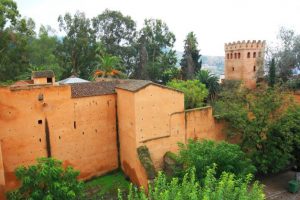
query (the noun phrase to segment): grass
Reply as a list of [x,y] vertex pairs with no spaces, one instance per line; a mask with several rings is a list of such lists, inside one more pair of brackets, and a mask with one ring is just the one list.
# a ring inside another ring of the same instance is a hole
[[116,171],[108,174],[107,175],[92,179],[92,180],[88,181],[85,183],[85,187],[86,199],[117,199],[118,189],[120,189],[123,191],[127,191],[130,184],[130,182],[126,179],[124,174],[120,171]]

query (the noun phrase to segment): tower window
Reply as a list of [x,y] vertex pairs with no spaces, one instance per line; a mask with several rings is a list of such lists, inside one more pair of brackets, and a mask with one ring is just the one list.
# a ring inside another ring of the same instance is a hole
[[238,59],[240,59],[241,55],[242,54],[238,53]]
[[253,69],[254,73],[256,70],[256,66],[254,66]]
[[247,54],[247,58],[250,58],[251,56],[249,51]]
[[234,67],[232,67],[232,71],[234,71]]
[[236,60],[237,56],[237,53],[234,53],[234,57]]
[[52,83],[52,78],[47,78],[47,83]]
[[253,53],[253,58],[256,58],[256,52]]
[[233,54],[231,52],[230,58],[232,59],[233,58]]
[[227,59],[229,59],[229,52],[227,55]]

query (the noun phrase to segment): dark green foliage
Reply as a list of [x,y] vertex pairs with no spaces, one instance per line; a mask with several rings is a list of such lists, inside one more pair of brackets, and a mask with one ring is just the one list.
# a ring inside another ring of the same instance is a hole
[[26,199],[39,200],[43,199],[48,200],[54,200],[58,199],[63,200],[74,200],[82,198],[83,183],[78,181],[77,179],[79,172],[74,170],[71,166],[64,169],[62,166],[62,162],[52,158],[39,158],[36,165],[34,165],[27,167],[22,166],[17,169],[15,173],[17,177],[21,182],[21,187],[14,191],[7,193],[7,198],[10,200],[17,200]]
[[172,177],[176,176],[181,173],[182,173],[183,167],[183,163],[182,163],[177,155],[169,151],[165,153],[164,158],[164,172],[165,172],[167,176]]
[[63,39],[62,44],[58,46],[57,51],[57,56],[59,60],[59,64],[64,67],[63,77],[67,77],[72,74],[81,77],[85,79],[89,78],[93,71],[95,63],[96,49],[96,40],[94,32],[92,28],[90,19],[86,18],[85,14],[81,12],[76,12],[72,17],[70,13],[67,13],[63,16],[59,16],[58,20],[60,29],[64,31],[66,35]]
[[147,79],[151,80],[155,82],[160,82],[164,71],[174,68],[177,61],[176,55],[173,49],[175,40],[175,36],[169,29],[166,23],[160,20],[156,19],[145,19],[143,28],[139,31],[139,35],[137,43],[138,49],[139,49],[137,63],[137,67],[134,74],[134,78],[141,79]]
[[297,116],[299,114],[298,110],[299,108],[292,102],[292,98],[279,87],[269,88],[261,87],[250,91],[239,88],[222,92],[221,91],[220,98],[215,105],[215,113],[228,122],[227,130],[228,136],[238,136],[240,139],[240,146],[251,158],[258,171],[265,173],[272,172],[277,172],[283,169],[292,161],[293,155],[293,144],[294,138],[297,133],[293,131],[299,129],[294,125],[299,124]]
[[149,180],[150,179],[154,179],[156,175],[156,173],[151,157],[148,149],[147,146],[141,146],[137,148],[137,152],[139,157],[139,159],[143,166],[147,174]]
[[179,79],[180,77],[180,70],[178,68],[175,67],[168,69],[164,71],[163,72],[161,79],[162,77],[162,83],[165,84],[166,84],[174,79]]
[[182,181],[179,181],[178,178],[173,178],[170,183],[167,177],[160,172],[155,180],[153,184],[149,184],[149,188],[148,197],[145,193],[143,189],[138,189],[131,185],[129,188],[129,193],[126,198],[123,198],[121,192],[119,192],[119,200],[125,199],[132,200],[221,200],[264,200],[265,196],[263,192],[263,187],[258,182],[254,182],[251,186],[252,175],[248,175],[245,179],[237,179],[234,174],[223,172],[220,178],[216,178],[215,166],[208,170],[205,178],[202,185],[197,180],[195,174],[195,170],[191,169],[188,173],[186,173]]
[[276,78],[276,73],[275,60],[273,57],[270,63],[269,70],[269,85],[270,87],[274,87]]
[[183,92],[184,92],[185,108],[188,109],[200,107],[204,105],[204,100],[207,96],[208,95],[208,91],[205,86],[204,84],[200,83],[200,81],[198,80],[189,80],[185,81],[179,80],[173,80],[169,82],[166,85],[172,88],[177,89]]
[[184,165],[187,169],[195,167],[196,171],[196,177],[200,182],[205,176],[206,171],[210,168],[215,164],[217,165],[216,176],[218,177],[224,172],[229,172],[234,174],[239,177],[245,177],[247,174],[256,172],[256,168],[252,165],[251,161],[241,149],[239,145],[233,144],[228,143],[223,141],[221,142],[207,141],[209,140],[199,141],[189,140],[187,144],[179,144],[180,149],[179,154],[179,160],[184,163]]
[[183,79],[185,80],[189,79],[193,79],[197,73],[201,70],[201,66],[202,64],[200,50],[198,50],[198,44],[197,39],[194,33],[193,32],[189,32],[187,36],[185,42],[183,58],[181,60],[181,64],[180,62],[182,73]]
[[206,88],[208,89],[209,93],[208,97],[210,101],[214,101],[216,98],[217,94],[220,90],[219,80],[217,76],[214,75],[207,70],[200,70],[197,74],[197,78],[201,83],[205,84]]
[[[14,26],[17,20],[18,15],[19,17],[19,13],[18,11],[16,2],[12,0],[0,0],[0,34],[4,28],[8,21]],[[1,37],[1,34],[0,35]]]
[[119,57],[121,59],[121,63],[124,68],[123,72],[128,76],[132,74],[134,70],[136,62],[136,57],[137,51],[135,47],[136,29],[136,25],[130,16],[124,16],[121,12],[117,11],[106,10],[96,17],[92,19],[94,31],[98,40],[101,41],[101,44],[105,50],[106,53]]

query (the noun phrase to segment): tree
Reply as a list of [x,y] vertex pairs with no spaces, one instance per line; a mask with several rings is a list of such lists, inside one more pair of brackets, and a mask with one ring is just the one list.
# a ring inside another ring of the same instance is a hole
[[8,23],[6,22],[10,22],[11,25],[15,25],[19,16],[19,11],[18,11],[16,2],[12,0],[0,0],[0,35],[1,37],[1,32],[4,31],[5,25]]
[[[171,32],[166,24],[160,20],[156,19],[146,19],[144,22],[144,27],[140,30],[139,34],[139,38],[137,44],[139,46],[138,67],[135,71],[135,78],[142,78],[149,79],[156,82],[160,82],[162,79],[162,75],[164,71],[170,69],[174,67],[177,61],[175,53],[172,49],[174,45],[175,39],[175,35]],[[141,75],[143,77],[138,77]]]
[[[260,87],[255,90],[242,90],[241,88],[237,88],[233,91],[221,92],[219,100],[215,103],[215,113],[221,118],[227,121],[228,125],[226,131],[229,136],[236,136],[240,139],[239,144],[243,150],[245,152],[250,156],[254,164],[260,172],[266,173],[271,172],[277,172],[285,168],[293,159],[293,147],[294,135],[293,130],[298,130],[295,126],[297,123],[298,118],[289,117],[297,114],[297,107],[287,93],[280,88],[277,87],[271,88]],[[278,127],[279,123],[282,127]]]
[[61,45],[59,45],[56,52],[61,66],[64,66],[63,78],[71,75],[79,76],[83,78],[88,78],[93,71],[95,63],[96,49],[96,42],[95,35],[91,27],[90,19],[86,18],[84,13],[80,12],[76,12],[73,17],[68,13],[63,16],[59,16],[58,20],[60,29],[66,33],[66,36],[64,37]]
[[120,71],[116,70],[116,69],[120,62],[120,60],[118,57],[109,55],[110,54],[103,54],[102,56],[98,56],[98,57],[100,61],[97,70],[95,70],[94,76],[98,76],[100,75],[102,77],[111,77],[115,76],[120,75]]
[[189,80],[185,81],[179,80],[173,80],[169,82],[166,85],[172,88],[177,89],[183,92],[184,92],[184,94],[185,108],[188,109],[195,108],[203,106],[204,102],[204,100],[207,96],[208,95],[208,91],[205,86],[204,84],[200,83],[200,81],[198,80]]
[[194,33],[193,32],[189,32],[186,39],[184,42],[185,42],[183,58],[181,59],[181,63],[180,63],[182,71],[183,79],[185,80],[189,79],[193,79],[196,73],[200,71],[202,63],[201,59],[201,55],[199,54],[200,50],[198,50],[198,44],[197,39]]
[[276,64],[279,77],[285,82],[293,75],[293,70],[298,68],[299,70],[300,64],[300,35],[297,35],[294,30],[282,27],[279,32],[278,37],[280,45],[274,48],[272,55],[273,56],[271,57],[276,59]]
[[276,78],[276,71],[275,64],[275,60],[273,57],[270,63],[269,72],[269,85],[270,87],[274,87]]
[[206,88],[208,89],[209,93],[208,97],[210,101],[214,101],[216,98],[216,96],[220,89],[219,81],[218,77],[214,75],[207,70],[201,70],[196,74],[197,78],[201,83],[205,84]]
[[19,189],[7,193],[7,197],[9,200],[32,199],[51,199],[72,200],[81,199],[83,192],[83,183],[78,181],[77,179],[79,172],[74,170],[71,166],[64,169],[62,166],[62,162],[51,158],[39,158],[36,165],[34,165],[27,167],[22,166],[17,168],[15,173],[17,177],[21,182],[21,186]]
[[215,163],[217,166],[216,173],[216,177],[220,177],[223,172],[228,172],[232,173],[241,178],[246,176],[246,175],[255,173],[256,169],[253,165],[251,161],[241,149],[238,145],[225,142],[217,142],[205,140],[203,141],[192,140],[190,139],[187,144],[179,144],[179,152],[178,159],[187,169],[195,167],[196,171],[196,177],[200,182],[205,176],[205,174],[208,169],[213,167]]
[[[264,200],[265,198],[262,185],[256,181],[251,185],[252,175],[248,175],[245,179],[237,179],[232,173],[223,172],[220,178],[216,178],[215,166],[208,170],[205,178],[202,184],[197,181],[195,177],[195,170],[193,169],[186,173],[182,181],[179,181],[178,178],[173,178],[170,182],[165,175],[160,172],[152,184],[149,183],[149,191],[147,196],[143,189],[138,189],[130,185],[128,194],[126,200],[172,200],[176,199],[193,200],[218,200],[222,199],[227,200],[241,200],[239,199],[250,200],[254,199],[257,200]],[[119,189],[118,199],[122,200],[123,198],[122,192]]]
[[29,56],[30,41],[34,40],[35,34],[35,24],[33,20],[29,18],[30,19],[20,19],[15,22],[15,24],[8,27],[4,30],[0,32],[1,35],[0,40],[0,82],[10,80],[17,80],[18,76],[26,72],[30,65]]
[[105,10],[103,13],[92,19],[93,27],[98,40],[100,41],[103,47],[108,54],[116,56],[120,58],[121,63],[125,68],[124,72],[128,75],[130,75],[133,73],[136,62],[136,56],[137,52],[135,47],[136,29],[136,23],[132,20],[130,16],[124,16],[121,12],[117,11]]

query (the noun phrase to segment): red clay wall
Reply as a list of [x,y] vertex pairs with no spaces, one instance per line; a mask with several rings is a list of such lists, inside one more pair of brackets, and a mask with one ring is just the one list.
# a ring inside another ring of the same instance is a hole
[[[5,184],[7,189],[16,187],[17,185],[14,174],[14,169],[20,165],[29,165],[34,163],[37,157],[47,157],[45,126],[45,118],[48,122],[50,140],[50,145],[52,157],[63,160],[65,165],[72,165],[76,169],[81,171],[80,178],[87,179],[110,171],[118,167],[116,137],[116,108],[115,95],[107,95],[91,97],[77,98],[71,98],[70,86],[52,86],[36,87],[32,88],[12,91],[7,88],[0,88],[0,128],[0,136],[2,151],[2,157],[4,165],[4,172]],[[43,102],[37,99],[43,94]],[[0,182],[1,180],[1,161],[0,163]]]

